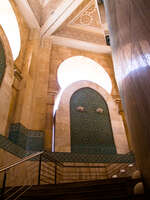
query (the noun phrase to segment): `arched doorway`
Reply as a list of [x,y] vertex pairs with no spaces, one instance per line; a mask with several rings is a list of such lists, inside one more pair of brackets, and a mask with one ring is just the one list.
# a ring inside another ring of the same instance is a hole
[[110,120],[109,111],[106,103],[103,97],[97,92],[91,88],[87,87],[85,87],[76,91],[72,96],[70,102],[70,120],[71,142],[71,152],[79,153],[83,153],[90,154],[88,153],[97,154],[115,154],[116,152],[116,148],[114,142],[112,129]]
[[56,120],[55,141],[55,152],[71,152],[71,142],[70,121],[70,100],[73,94],[77,91],[82,88],[87,88],[85,87],[91,88],[104,98],[105,102],[107,102],[108,110],[109,110],[112,127],[113,132],[113,136],[116,148],[117,154],[125,154],[129,152],[129,150],[126,136],[121,116],[118,111],[118,107],[116,103],[114,101],[110,94],[107,93],[103,88],[92,82],[88,81],[80,81],[74,83],[65,89],[61,97],[59,106],[56,112]]

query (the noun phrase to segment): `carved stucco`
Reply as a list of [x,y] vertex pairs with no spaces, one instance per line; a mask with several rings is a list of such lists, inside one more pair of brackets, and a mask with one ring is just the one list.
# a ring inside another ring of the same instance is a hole
[[85,8],[84,7],[82,11],[81,9],[81,12],[68,24],[73,25],[77,25],[90,26],[100,28],[101,24],[100,26],[100,23],[97,11],[96,4],[95,6],[95,1],[90,1],[92,2],[89,2]]

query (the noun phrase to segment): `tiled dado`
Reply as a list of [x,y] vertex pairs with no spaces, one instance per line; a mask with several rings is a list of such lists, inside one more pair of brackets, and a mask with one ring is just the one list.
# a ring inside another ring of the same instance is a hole
[[26,128],[21,124],[20,123],[10,124],[9,135],[9,140],[16,144],[17,145],[28,151],[40,151],[44,149],[44,133],[43,131],[31,130],[30,130]]
[[1,135],[0,136],[0,149],[2,149],[20,158],[23,158],[29,155],[30,155],[31,152],[27,151],[23,149],[19,146],[10,141],[9,139]]
[[131,152],[130,152],[126,154],[111,154],[107,155],[101,154],[86,154],[78,153],[60,152],[47,152],[47,153],[52,160],[57,160],[61,162],[68,162],[85,163],[135,163],[135,158],[133,153]]

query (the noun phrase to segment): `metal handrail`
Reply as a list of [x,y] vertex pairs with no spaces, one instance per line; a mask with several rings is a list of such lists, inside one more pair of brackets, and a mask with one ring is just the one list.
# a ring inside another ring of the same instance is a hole
[[84,165],[86,166],[82,165],[78,165],[74,166],[70,165],[63,165],[64,168],[107,168],[104,166],[95,166],[97,165],[93,166],[88,166]]
[[15,162],[15,163],[8,166],[9,167],[5,167],[1,169],[0,168],[0,173],[9,169],[24,162],[33,158],[44,153],[44,151],[40,152],[38,152],[34,154],[28,156],[24,158],[19,161]]
[[64,167],[63,163],[62,162],[50,157],[50,156],[47,152],[46,150],[44,153],[44,155],[46,155],[50,158],[49,161],[53,162],[60,166]]
[[[38,161],[37,165],[36,165],[38,168],[38,173],[36,174],[35,181],[37,181],[36,184],[40,185],[41,183],[41,181],[45,183],[50,184],[51,179],[54,184],[60,183],[59,181],[61,180],[61,176],[63,176],[62,171],[63,168],[104,168],[107,166],[103,165],[91,165],[93,166],[85,165],[66,165],[64,161],[64,163],[52,157],[45,151],[41,151],[30,155],[22,159],[21,160],[9,165],[8,167],[3,167],[5,168],[0,169],[0,173],[3,172],[3,179],[2,188],[0,192],[0,199],[2,196],[2,198],[7,195],[6,181],[8,174],[9,169],[13,168],[13,167],[17,166],[22,163],[29,160],[34,161]],[[19,194],[19,198],[26,190],[27,192],[28,188],[31,188],[34,183],[32,181],[31,185],[22,192]],[[68,173],[67,176],[68,177],[72,176],[73,175]],[[21,188],[28,186],[24,184]],[[87,176],[93,177],[93,174],[89,175]],[[48,171],[50,176],[47,176],[47,173]],[[14,194],[15,193],[12,193],[12,197]],[[38,156],[38,159],[35,158]],[[53,163],[51,166],[51,162]],[[46,165],[46,168],[43,168],[45,167]],[[52,169],[49,168],[52,167]],[[18,191],[19,190],[15,191],[18,192]],[[52,171],[53,173],[50,172]],[[50,166],[49,164],[50,162]],[[44,170],[44,174],[43,172]]]

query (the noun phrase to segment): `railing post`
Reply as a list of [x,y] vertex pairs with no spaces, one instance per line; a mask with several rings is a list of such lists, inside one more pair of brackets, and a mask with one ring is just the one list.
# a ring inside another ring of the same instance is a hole
[[57,184],[57,163],[55,161],[55,184]]
[[41,171],[41,166],[42,158],[42,154],[40,154],[39,159],[39,164],[38,177],[38,185],[40,185],[40,181]]
[[4,173],[3,182],[1,193],[2,200],[3,199],[4,191],[5,193],[6,181],[7,175],[7,171],[5,169]]

